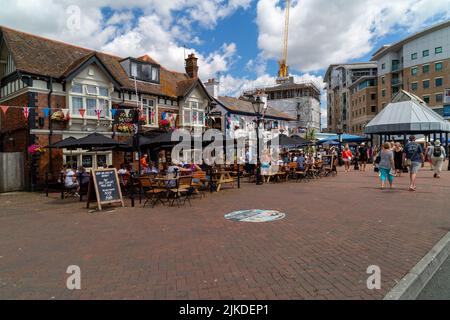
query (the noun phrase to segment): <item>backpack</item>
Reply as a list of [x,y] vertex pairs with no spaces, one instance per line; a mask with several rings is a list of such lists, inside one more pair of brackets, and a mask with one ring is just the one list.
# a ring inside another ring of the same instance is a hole
[[436,147],[436,146],[432,149],[434,149],[433,152],[433,157],[436,158],[440,158],[442,154],[442,152],[441,147]]

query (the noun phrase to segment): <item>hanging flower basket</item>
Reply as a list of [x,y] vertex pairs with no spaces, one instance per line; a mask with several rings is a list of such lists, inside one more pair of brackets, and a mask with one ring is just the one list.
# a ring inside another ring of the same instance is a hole
[[45,152],[45,148],[44,148],[38,144],[34,144],[28,147],[28,153],[32,155],[35,155],[40,154]]
[[131,123],[121,123],[123,124],[119,124],[117,128],[117,131],[123,133],[132,133],[133,131],[133,124]]
[[65,116],[64,112],[60,111],[56,111],[58,112],[54,112],[51,117],[51,120],[55,122],[66,122],[68,121],[68,117]]

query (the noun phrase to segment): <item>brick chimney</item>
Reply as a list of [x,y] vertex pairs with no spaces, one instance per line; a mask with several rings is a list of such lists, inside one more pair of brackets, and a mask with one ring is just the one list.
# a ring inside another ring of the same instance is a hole
[[198,58],[196,58],[194,53],[193,53],[189,55],[187,59],[185,59],[185,68],[186,72],[190,78],[197,78],[198,76],[198,69],[199,69],[197,64]]

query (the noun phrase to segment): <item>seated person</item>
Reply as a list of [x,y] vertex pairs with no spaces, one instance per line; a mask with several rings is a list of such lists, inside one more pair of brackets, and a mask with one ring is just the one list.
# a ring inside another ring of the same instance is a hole
[[120,169],[118,171],[119,179],[120,179],[122,184],[125,185],[127,185],[129,177],[130,177],[130,173],[129,172],[126,168],[125,164],[121,164]]
[[89,174],[83,166],[80,166],[78,169],[77,174],[77,178],[79,178],[79,183],[80,185],[84,185],[88,184],[90,179],[90,175]]
[[174,179],[172,180],[168,180],[166,184],[168,188],[174,188],[176,185],[176,180],[175,180],[178,176],[179,172],[183,169],[180,166],[173,164],[167,169],[167,178],[170,179]]
[[297,162],[297,166],[299,170],[304,170],[305,168],[305,164],[306,160],[303,154],[300,154],[297,158],[295,162]]
[[77,191],[78,191],[79,186],[76,175],[75,171],[71,168],[69,167],[66,172],[65,175],[65,187],[72,190],[73,189]]
[[148,174],[158,174],[159,171],[157,167],[153,161],[151,161],[146,169],[145,173]]

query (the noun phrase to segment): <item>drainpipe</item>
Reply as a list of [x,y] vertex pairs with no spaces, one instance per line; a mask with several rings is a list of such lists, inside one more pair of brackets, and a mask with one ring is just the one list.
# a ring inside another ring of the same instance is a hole
[[52,136],[53,134],[51,116],[51,109],[52,105],[51,101],[53,90],[53,80],[50,76],[48,84],[49,86],[48,100],[47,107],[50,109],[48,122],[49,134],[48,138],[50,147],[49,150],[49,163],[47,173],[51,172],[50,171],[50,168],[52,168],[52,146],[51,148],[52,142]]

